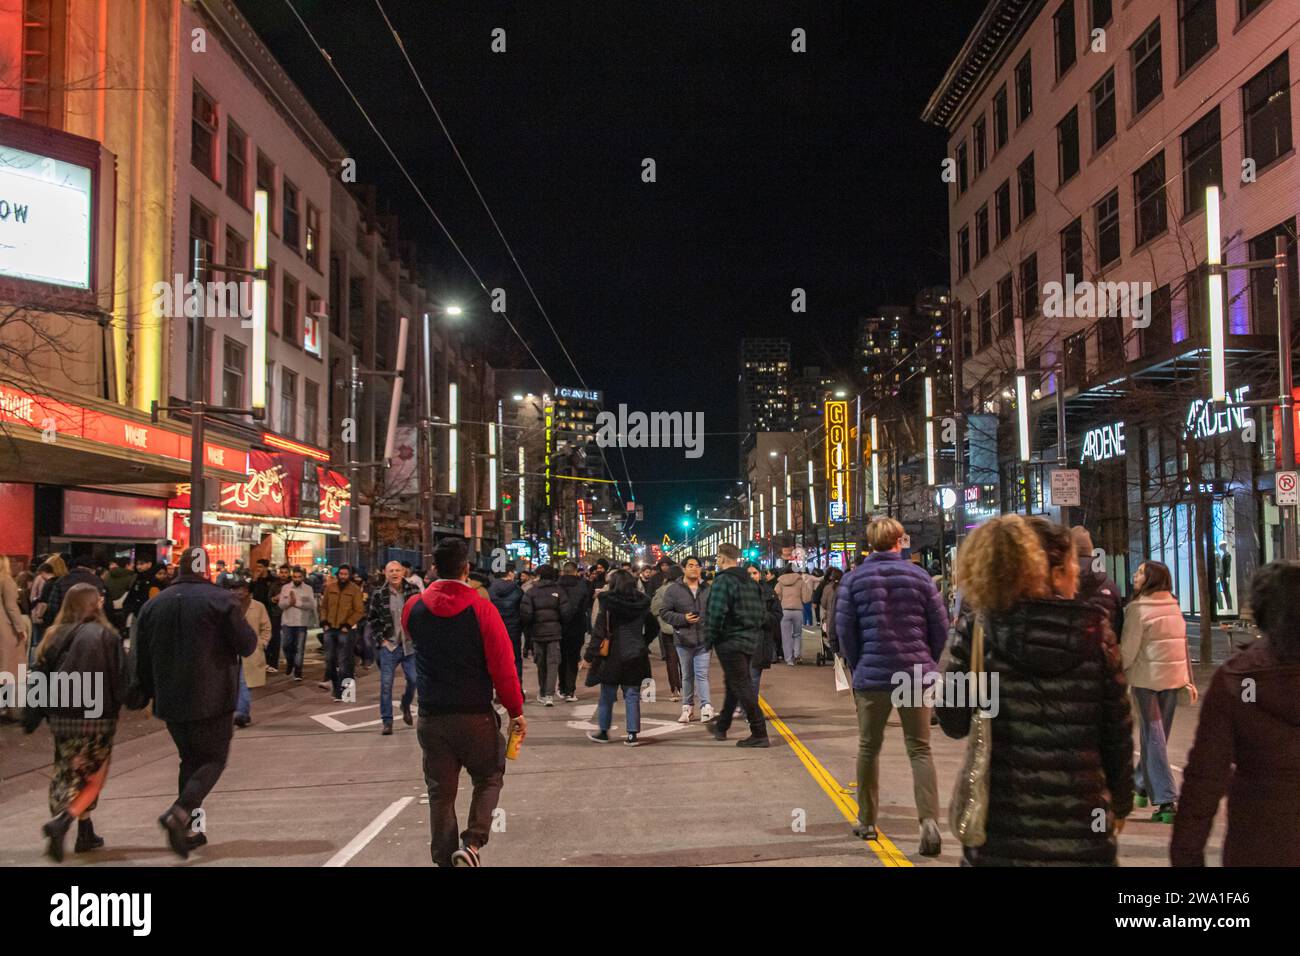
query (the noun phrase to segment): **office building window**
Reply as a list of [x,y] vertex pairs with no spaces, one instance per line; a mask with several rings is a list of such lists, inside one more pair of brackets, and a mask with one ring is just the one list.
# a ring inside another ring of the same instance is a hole
[[1180,76],[1206,56],[1217,44],[1216,0],[1179,0],[1180,66]]
[[244,407],[244,382],[246,363],[246,353],[243,345],[227,337],[224,342],[222,382],[222,405],[239,408]]
[[226,176],[225,190],[229,196],[246,208],[249,206],[247,195],[247,137],[234,123],[227,122]]
[[1060,232],[1060,244],[1062,264],[1062,282],[1068,285],[1071,275],[1076,283],[1085,279],[1084,272],[1082,230],[1082,223],[1081,218],[1077,218]]
[[1134,187],[1136,226],[1135,233],[1136,246],[1140,246],[1166,231],[1167,221],[1167,206],[1165,186],[1165,169],[1164,154],[1163,150],[1134,173]]
[[279,429],[282,434],[291,437],[297,437],[296,397],[297,393],[297,375],[287,368],[281,367],[281,383]]
[[1079,172],[1080,165],[1079,142],[1078,108],[1074,107],[1057,126],[1059,183],[1064,184]]
[[965,194],[969,186],[968,165],[968,151],[966,143],[963,141],[957,148],[956,153],[957,179],[959,195]]
[[961,316],[962,342],[962,351],[963,357],[970,358],[973,353],[973,348],[972,337],[973,333],[971,311],[970,309],[964,309]]
[[319,413],[319,384],[310,380],[306,380],[304,395],[304,426],[303,439],[308,442],[314,444],[318,443]]
[[1002,183],[995,192],[995,229],[996,243],[999,244],[1009,236],[1011,231],[1011,207],[1010,184],[1008,179]]
[[306,209],[305,261],[319,272],[320,268],[320,212],[308,201]]
[[1019,199],[1019,221],[1022,223],[1036,212],[1036,190],[1034,154],[1031,152],[1019,166],[1017,172]]
[[971,264],[970,257],[970,235],[969,226],[962,226],[958,232],[958,259],[959,277],[963,277],[969,273]]
[[1008,93],[1007,87],[1004,83],[994,96],[993,105],[994,129],[994,148],[995,152],[1007,144],[1009,133]]
[[1217,106],[1195,123],[1181,136],[1183,164],[1184,208],[1186,214],[1202,209],[1205,202],[1205,190],[1210,185],[1223,186],[1220,121],[1220,112]]
[[1119,196],[1118,189],[1114,189],[1095,206],[1096,237],[1098,264],[1101,269],[1120,259],[1121,251],[1119,211]]
[[[1250,270],[1249,278],[1251,323],[1251,333],[1276,339],[1278,312],[1276,270],[1273,266]],[[1268,231],[1251,239],[1248,244],[1249,259],[1259,261],[1273,259],[1276,253],[1276,238],[1283,235],[1287,239],[1289,297],[1291,316],[1300,316],[1300,284],[1297,280],[1296,220],[1293,218]],[[1199,284],[1205,284],[1204,276],[1199,276]]]
[[977,177],[987,167],[986,119],[982,114],[974,123],[972,129],[972,138],[974,151],[975,173]]
[[297,188],[288,179],[284,179],[282,183],[283,196],[282,201],[282,237],[284,244],[295,251],[299,251],[301,245],[300,222],[300,216],[298,206],[299,197]]
[[989,253],[989,216],[987,203],[978,209],[975,216],[976,250],[976,261],[982,261]]
[[1103,28],[1109,24],[1112,18],[1112,0],[1091,0],[1090,6],[1091,14],[1091,29]]
[[268,228],[271,233],[278,234],[278,229],[275,215],[276,203],[275,170],[274,164],[263,154],[258,150],[256,165],[256,178],[257,188],[266,192],[268,196]]
[[1056,74],[1058,79],[1066,73],[1075,63],[1077,54],[1076,47],[1074,8],[1073,0],[1066,0],[1053,16],[1056,57]]
[[997,328],[997,335],[1004,336],[1010,334],[1014,327],[1014,287],[1012,274],[1008,273],[997,284],[998,305]]
[[192,132],[191,155],[192,164],[211,179],[216,181],[216,152],[218,140],[218,121],[216,103],[196,82],[193,87],[191,128]]
[[190,207],[189,242],[185,251],[187,267],[187,277],[194,279],[194,241],[198,240],[201,244],[200,255],[205,263],[211,263],[215,257],[215,216],[198,204],[192,201]]
[[1093,114],[1094,152],[1099,151],[1116,137],[1117,122],[1116,117],[1114,72],[1112,68],[1091,90]]
[[1267,2],[1267,0],[1238,0],[1239,12],[1239,20],[1244,20]]
[[1172,346],[1172,315],[1170,286],[1166,284],[1153,292],[1149,305],[1150,325],[1140,330],[1140,342],[1143,356],[1148,357],[1164,353]]
[[1017,65],[1015,69],[1015,77],[1017,120],[1018,127],[1032,114],[1033,106],[1032,64],[1031,54],[1027,52]]
[[1257,170],[1261,170],[1292,149],[1289,71],[1288,55],[1285,53],[1250,80],[1243,88],[1245,157],[1254,161]]
[[1132,79],[1134,94],[1134,115],[1140,114],[1162,94],[1162,76],[1160,22],[1158,17],[1130,49],[1133,75]]
[[980,348],[991,346],[993,339],[992,310],[991,294],[987,292],[978,298],[977,303],[980,343]]
[[281,335],[283,339],[296,345],[300,345],[298,320],[299,298],[299,283],[285,271],[283,278]]
[[1029,321],[1037,316],[1039,300],[1037,254],[1033,253],[1021,262],[1019,269],[1021,305],[1021,316],[1024,321]]
[[1086,347],[1086,332],[1080,332],[1066,338],[1064,344],[1064,382],[1067,387],[1080,385],[1086,378],[1087,370]]

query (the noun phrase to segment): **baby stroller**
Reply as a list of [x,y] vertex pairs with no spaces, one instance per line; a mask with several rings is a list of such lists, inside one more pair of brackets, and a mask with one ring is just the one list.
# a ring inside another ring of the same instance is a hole
[[[833,663],[834,659],[838,652],[838,648],[833,647],[826,632],[817,627],[817,636],[820,640],[820,649],[816,655],[815,661],[817,666]],[[809,632],[814,628],[805,628],[804,633],[805,642],[809,639]]]

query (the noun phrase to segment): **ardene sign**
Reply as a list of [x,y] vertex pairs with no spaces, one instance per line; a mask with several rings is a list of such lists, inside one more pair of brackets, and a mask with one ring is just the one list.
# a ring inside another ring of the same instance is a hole
[[91,282],[92,169],[0,144],[0,276],[88,290]]
[[1125,452],[1125,427],[1123,422],[1117,422],[1089,430],[1085,435],[1081,463],[1106,461],[1123,456]]

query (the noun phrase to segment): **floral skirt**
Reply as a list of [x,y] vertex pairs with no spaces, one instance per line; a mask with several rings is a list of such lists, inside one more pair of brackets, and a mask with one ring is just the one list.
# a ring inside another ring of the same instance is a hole
[[66,811],[78,818],[94,810],[106,780],[113,741],[113,732],[76,736],[55,736],[55,750],[54,771],[49,790],[49,806],[52,817]]

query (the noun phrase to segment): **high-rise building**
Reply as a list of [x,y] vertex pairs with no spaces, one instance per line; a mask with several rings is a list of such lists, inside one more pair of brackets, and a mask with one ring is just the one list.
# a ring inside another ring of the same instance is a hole
[[787,431],[793,429],[794,419],[791,382],[790,341],[779,338],[743,338],[740,344],[739,404],[741,429],[756,432]]
[[792,384],[792,412],[797,428],[806,431],[814,429],[822,424],[823,406],[824,401],[833,396],[837,389],[837,380],[829,371],[813,366],[807,366],[802,368]]

